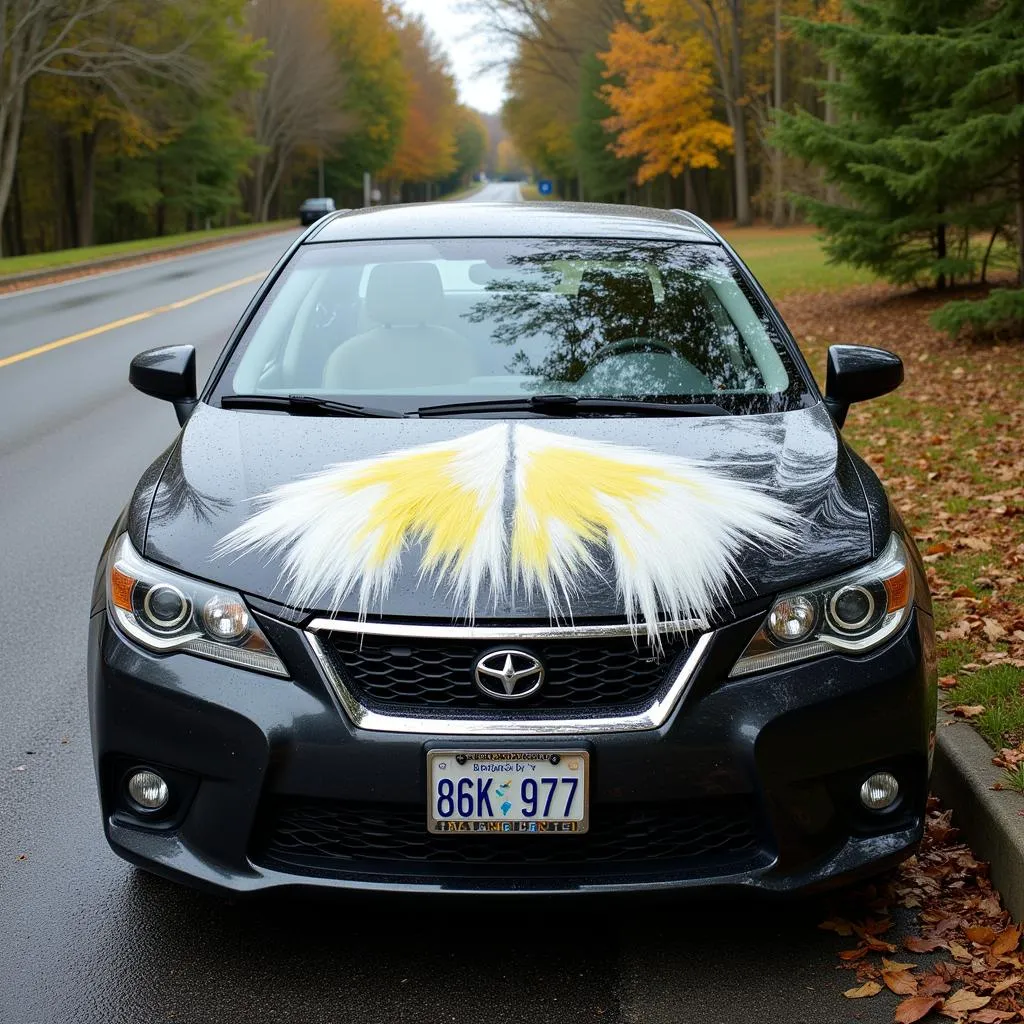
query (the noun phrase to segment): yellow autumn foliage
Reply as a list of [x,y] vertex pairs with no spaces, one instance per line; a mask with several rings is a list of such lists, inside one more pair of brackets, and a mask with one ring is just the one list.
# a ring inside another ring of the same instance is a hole
[[714,82],[708,45],[694,33],[680,41],[667,41],[660,26],[644,31],[621,21],[610,34],[608,51],[600,55],[612,82],[603,87],[602,95],[615,114],[604,122],[605,129],[617,136],[613,149],[620,158],[641,158],[637,179],[639,185],[665,174],[678,177],[686,168],[718,168],[722,151],[730,149],[733,141],[732,129],[714,116]]

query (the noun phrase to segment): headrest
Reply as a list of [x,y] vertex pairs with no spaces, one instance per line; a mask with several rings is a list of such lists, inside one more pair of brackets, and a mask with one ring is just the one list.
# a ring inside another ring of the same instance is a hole
[[366,310],[370,319],[384,325],[437,324],[444,319],[445,300],[441,276],[435,264],[422,262],[379,264],[370,273],[367,285]]

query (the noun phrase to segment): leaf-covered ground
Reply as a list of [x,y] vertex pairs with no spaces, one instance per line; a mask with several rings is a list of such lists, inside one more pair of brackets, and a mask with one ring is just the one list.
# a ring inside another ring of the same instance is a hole
[[[818,927],[848,939],[849,947],[839,953],[840,966],[850,971],[850,982],[843,994],[849,1000],[867,999],[882,995],[893,1003],[893,1020],[899,1024],[945,1018],[977,1024],[1024,1020],[1024,959],[1020,950],[1021,927],[1013,924],[988,880],[987,869],[958,838],[949,813],[931,802],[926,836],[919,852],[888,877],[838,897],[833,912]],[[912,911],[917,929],[897,939],[893,921],[900,912]]]
[[970,719],[997,751],[996,762],[1008,769],[1007,783],[1024,790],[1024,342],[953,341],[930,328],[927,316],[947,299],[933,294],[906,294],[876,284],[837,292],[791,295],[778,304],[820,380],[824,376],[826,347],[836,343],[874,344],[899,353],[906,365],[906,382],[897,393],[852,408],[844,433],[884,481],[893,500],[915,535],[928,565],[939,640],[940,680],[946,708]]
[[[939,638],[940,682],[946,707],[970,719],[996,749],[995,761],[1009,770],[1008,781],[1024,789],[1024,533],[1024,344],[953,341],[929,328],[928,315],[946,299],[933,295],[900,293],[880,284],[837,292],[791,295],[778,304],[820,380],[824,377],[826,349],[834,343],[875,344],[899,353],[906,363],[906,384],[895,394],[853,408],[844,432],[878,473],[921,546],[928,568]],[[977,1024],[1024,1021],[1024,963],[1020,950],[1021,931],[1010,920],[982,865],[958,839],[949,812],[931,803],[927,835],[919,853],[886,879],[846,895],[822,927],[851,939],[839,962],[852,973],[844,994],[848,999],[890,999],[896,1024],[949,1019]],[[898,941],[892,931],[893,917],[908,910],[916,917],[916,931]]]

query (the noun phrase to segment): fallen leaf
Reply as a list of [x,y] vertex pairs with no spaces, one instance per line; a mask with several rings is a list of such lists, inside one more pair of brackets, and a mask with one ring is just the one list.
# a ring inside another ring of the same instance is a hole
[[939,948],[946,948],[946,944],[943,940],[936,938],[925,938],[917,936],[907,936],[904,940],[904,946],[909,950],[916,953],[929,953]]
[[918,990],[919,995],[943,995],[950,991],[950,986],[942,977],[936,974],[930,974],[921,979]]
[[868,946],[861,946],[854,949],[843,950],[839,953],[839,957],[844,960],[849,961],[857,960],[863,958],[869,951]]
[[965,988],[962,988],[944,1001],[940,1011],[943,1015],[956,1018],[969,1012],[986,1006],[992,997],[986,996],[981,996],[974,992]]
[[858,987],[847,990],[842,994],[847,998],[856,999],[874,996],[880,992],[882,987],[879,983],[873,981],[869,981]]
[[938,679],[938,685],[940,689],[948,690],[955,688],[957,684],[957,678],[954,674],[950,676],[943,676]]
[[883,958],[882,963],[882,967],[883,971],[911,971],[916,969],[917,965],[912,963],[902,963],[893,961]]
[[994,940],[991,947],[991,953],[995,956],[1000,956],[1007,953],[1015,951],[1019,946],[1021,937],[1021,926],[1011,926],[999,934]]
[[976,926],[965,929],[965,935],[970,941],[985,945],[991,945],[994,941],[996,937],[996,933],[991,927],[985,926]]
[[965,947],[954,941],[950,941],[948,948],[951,954],[955,960],[963,962],[968,962],[973,959],[970,953]]
[[1002,913],[1002,907],[999,898],[995,896],[989,896],[980,903],[978,907],[979,911],[990,917],[1000,916]]
[[898,995],[912,995],[918,992],[918,983],[908,970],[882,970],[882,981],[889,990]]
[[958,705],[951,710],[954,715],[970,719],[978,716],[984,713],[986,709],[984,705]]
[[892,921],[888,918],[883,918],[879,919],[869,919],[863,923],[863,931],[869,935],[879,935],[889,931],[892,927]]
[[942,998],[935,996],[917,995],[903,1001],[896,1008],[894,1018],[896,1024],[913,1024],[928,1015],[931,1011],[942,1003]]
[[986,1008],[972,1013],[969,1020],[972,1024],[999,1024],[1004,1021],[1010,1020],[1018,1016],[1016,1011],[1003,1011],[990,1008]]
[[1013,975],[996,984],[993,988],[991,994],[994,996],[1003,992],[1020,984],[1024,979],[1021,975]]
[[985,633],[989,640],[993,642],[1005,636],[1006,632],[1005,628],[995,619],[987,617],[983,619],[983,628]]
[[842,937],[850,937],[853,933],[853,927],[850,922],[840,918],[832,918],[819,923],[818,928],[822,930],[831,931]]
[[864,941],[867,946],[871,951],[885,953],[892,953],[896,952],[896,946],[883,940],[881,940],[873,936],[867,936]]
[[987,551],[991,550],[992,546],[991,542],[985,538],[975,537],[965,537],[960,540],[964,546],[972,550],[979,551]]

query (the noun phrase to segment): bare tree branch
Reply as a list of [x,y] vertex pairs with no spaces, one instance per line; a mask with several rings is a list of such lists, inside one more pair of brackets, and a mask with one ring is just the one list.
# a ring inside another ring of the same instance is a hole
[[[193,36],[163,50],[148,51],[118,37],[112,27],[118,20],[110,16],[125,8],[125,0],[0,0],[0,220],[6,210],[12,187],[29,83],[42,74],[101,80],[124,105],[131,108],[136,76],[150,76],[194,87],[202,86],[202,64],[191,57],[191,50],[203,27],[198,25]],[[151,5],[171,7],[175,0],[147,0]]]
[[248,9],[248,26],[253,37],[265,39],[270,55],[261,68],[265,80],[247,97],[247,110],[261,154],[257,159],[253,175],[253,214],[263,220],[268,219],[270,205],[290,156],[301,146],[314,146],[326,151],[339,140],[350,126],[341,106],[345,85],[332,50],[322,7],[311,1],[296,7],[294,0],[253,0]]

